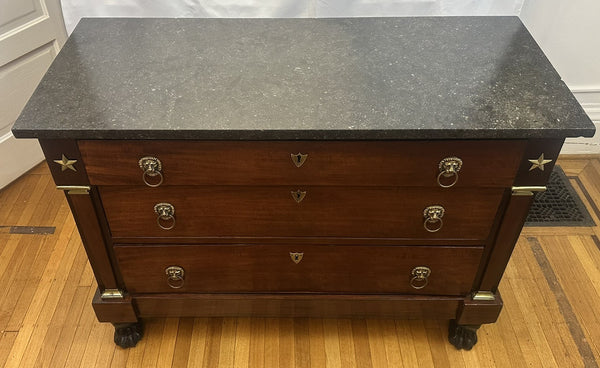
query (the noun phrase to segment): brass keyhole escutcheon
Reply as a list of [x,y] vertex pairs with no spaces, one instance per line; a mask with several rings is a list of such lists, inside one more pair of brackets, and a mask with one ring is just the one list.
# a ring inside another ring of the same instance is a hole
[[423,214],[424,218],[425,218],[423,226],[429,232],[436,232],[440,230],[443,226],[443,222],[442,218],[445,213],[445,208],[439,205],[433,205],[425,208]]
[[184,286],[185,271],[182,267],[178,266],[168,266],[165,270],[167,277],[167,283],[171,288],[178,289]]
[[300,263],[303,257],[303,253],[301,252],[290,252],[290,256],[293,262],[296,264]]
[[175,209],[173,205],[169,203],[157,203],[154,207],[154,211],[157,215],[157,223],[160,228],[164,230],[170,230],[174,228],[176,221],[174,216],[175,214]]
[[142,158],[138,161],[138,165],[143,172],[142,179],[145,184],[150,187],[156,187],[160,186],[163,182],[162,167],[162,163],[157,157],[147,156]]
[[292,198],[298,203],[299,203],[305,198],[307,193],[306,191],[297,190],[295,191],[291,191]]
[[462,166],[463,162],[460,158],[456,157],[446,157],[440,161],[438,167],[440,172],[437,177],[437,182],[440,187],[445,188],[449,188],[453,186],[457,183],[459,175],[458,173]]
[[428,285],[428,278],[431,274],[431,268],[424,266],[419,266],[412,269],[411,274],[410,285],[415,289],[422,289]]
[[305,162],[307,160],[308,154],[296,153],[298,154],[291,154],[291,158],[296,167],[301,167]]

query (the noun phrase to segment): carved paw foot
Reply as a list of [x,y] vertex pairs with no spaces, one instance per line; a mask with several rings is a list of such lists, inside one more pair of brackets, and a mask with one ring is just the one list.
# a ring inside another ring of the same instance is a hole
[[114,324],[115,328],[114,339],[115,344],[123,348],[128,348],[135,347],[137,343],[143,336],[143,326],[141,322],[136,323],[118,324]]
[[479,327],[478,325],[470,326],[462,325],[458,325],[455,320],[451,320],[449,326],[449,335],[448,339],[450,343],[460,350],[460,349],[471,350],[473,346],[477,343],[477,336],[476,332]]

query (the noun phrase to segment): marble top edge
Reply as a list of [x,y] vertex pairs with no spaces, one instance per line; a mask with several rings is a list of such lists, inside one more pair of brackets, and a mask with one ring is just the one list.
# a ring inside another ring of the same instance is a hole
[[13,134],[18,138],[123,139],[435,139],[453,138],[480,139],[545,138],[591,136],[596,128],[519,19],[514,16],[427,16],[420,17],[288,18],[83,18],[47,72],[13,128]]

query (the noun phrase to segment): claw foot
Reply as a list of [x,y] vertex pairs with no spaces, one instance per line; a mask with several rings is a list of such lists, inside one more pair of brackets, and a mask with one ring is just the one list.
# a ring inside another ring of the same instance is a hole
[[449,334],[448,339],[450,343],[460,350],[460,349],[471,350],[473,346],[477,343],[477,336],[476,332],[479,327],[478,325],[458,325],[455,320],[451,320],[449,326]]
[[141,322],[135,323],[114,324],[115,330],[114,336],[114,340],[115,344],[123,348],[128,348],[135,347],[137,343],[143,336],[143,326]]

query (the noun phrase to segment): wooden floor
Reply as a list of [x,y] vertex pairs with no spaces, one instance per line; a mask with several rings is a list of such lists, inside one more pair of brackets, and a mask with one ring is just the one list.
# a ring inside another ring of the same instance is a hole
[[[510,367],[597,367],[600,357],[600,228],[554,227],[527,228],[523,231],[500,288],[505,305],[498,323],[481,327],[478,334],[479,342],[472,351],[457,351],[447,341],[447,322],[429,321],[216,318],[212,319],[147,319],[145,336],[135,349],[125,350],[114,346],[112,325],[97,323],[90,304],[96,285],[72,218],[62,192],[56,190],[45,165],[41,165],[0,192],[0,362],[6,367],[149,367],[160,366],[187,367]],[[587,206],[596,223],[600,224],[600,212],[594,201],[600,205],[600,157],[562,158],[559,162]],[[47,234],[26,234],[32,231]]]

